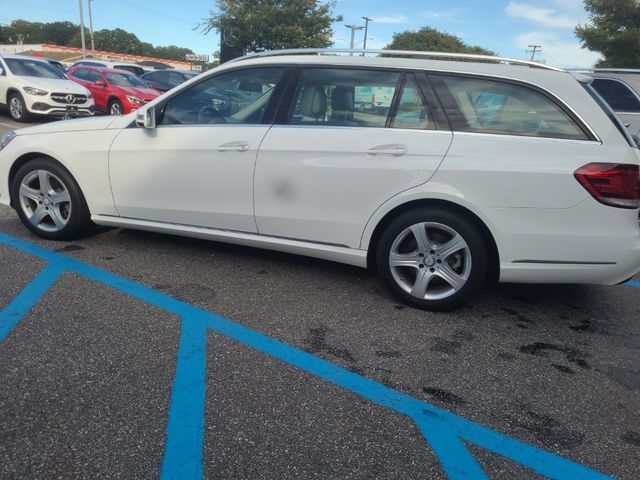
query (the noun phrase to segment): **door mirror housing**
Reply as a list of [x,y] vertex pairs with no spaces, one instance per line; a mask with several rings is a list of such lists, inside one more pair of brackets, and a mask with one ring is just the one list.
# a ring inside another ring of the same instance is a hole
[[6,76],[6,74],[3,68],[1,66],[0,68],[0,76]]
[[148,129],[154,129],[156,126],[156,122],[155,107],[148,107],[143,109],[139,109],[136,114],[136,125],[143,128]]

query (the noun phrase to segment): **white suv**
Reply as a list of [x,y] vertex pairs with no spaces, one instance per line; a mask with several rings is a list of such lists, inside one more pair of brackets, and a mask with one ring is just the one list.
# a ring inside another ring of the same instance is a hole
[[[490,57],[464,56],[464,62],[432,59],[440,55],[416,52],[381,52],[376,57],[304,54],[266,53],[228,63],[184,83],[129,116],[56,123],[12,132],[3,137],[0,155],[0,203],[13,206],[28,229],[47,239],[70,239],[86,232],[91,223],[184,235],[284,251],[376,269],[394,294],[410,305],[443,311],[463,304],[491,274],[505,282],[618,284],[640,271],[640,229],[637,216],[640,198],[639,151],[617,118],[583,78],[545,66]],[[369,109],[357,108],[356,97],[391,89],[390,101]]]
[[12,119],[21,122],[26,122],[34,115],[52,116],[62,118],[77,117],[94,115],[94,101],[90,92],[84,87],[70,80],[61,72],[47,61],[33,57],[14,55],[0,56],[0,106],[7,108]]

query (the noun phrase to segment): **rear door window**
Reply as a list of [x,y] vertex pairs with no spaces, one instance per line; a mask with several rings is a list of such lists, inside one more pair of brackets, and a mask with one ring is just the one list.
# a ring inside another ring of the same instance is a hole
[[439,75],[432,75],[432,80],[454,130],[471,132],[569,139],[588,140],[588,136],[572,117],[551,99],[539,92],[526,86],[495,80]]
[[407,74],[400,94],[397,109],[391,123],[391,128],[414,129],[435,129],[435,125],[421,91],[413,74]]
[[615,112],[623,112],[636,113],[640,112],[640,101],[635,93],[624,83],[616,79],[595,78],[591,84],[595,90],[599,93],[612,108]]
[[288,123],[296,125],[386,127],[387,122],[398,84],[401,76],[401,72],[360,69],[317,68],[309,68],[304,71],[294,100],[293,109]]

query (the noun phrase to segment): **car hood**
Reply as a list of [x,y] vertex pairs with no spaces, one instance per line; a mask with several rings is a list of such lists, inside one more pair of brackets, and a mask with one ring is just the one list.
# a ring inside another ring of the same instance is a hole
[[90,93],[85,87],[68,79],[50,79],[38,77],[24,76],[20,76],[21,84],[24,86],[28,86],[44,90],[50,92],[69,93],[86,95]]
[[104,116],[99,117],[83,118],[71,120],[55,121],[21,129],[14,131],[18,136],[25,135],[64,132],[76,131],[99,130],[107,129],[110,124],[123,117]]
[[131,95],[147,101],[157,98],[161,93],[161,92],[151,88],[146,88],[126,87],[118,86],[117,89],[126,95]]

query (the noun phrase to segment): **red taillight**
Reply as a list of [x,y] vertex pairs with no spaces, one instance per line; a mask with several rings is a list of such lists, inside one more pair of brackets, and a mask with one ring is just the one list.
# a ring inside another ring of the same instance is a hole
[[573,174],[580,183],[597,201],[610,206],[634,209],[640,207],[640,169],[639,165],[625,164],[599,163],[590,163],[580,168]]

